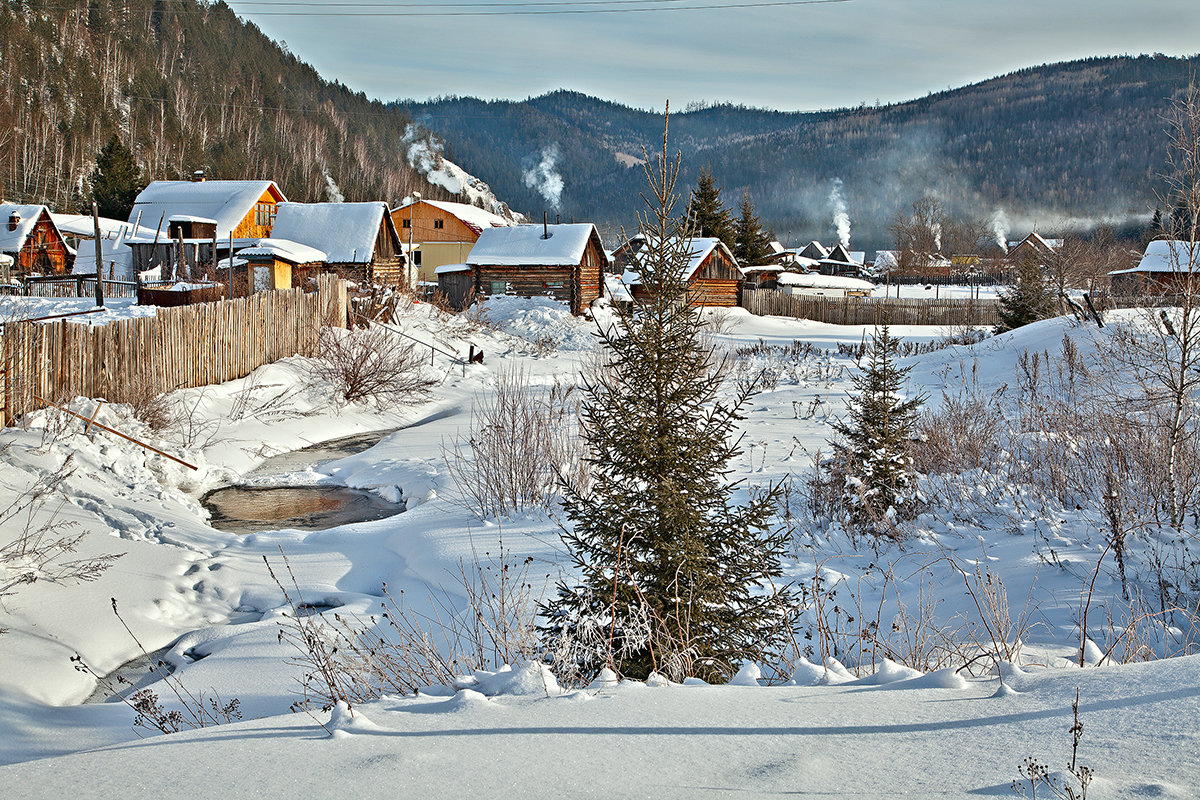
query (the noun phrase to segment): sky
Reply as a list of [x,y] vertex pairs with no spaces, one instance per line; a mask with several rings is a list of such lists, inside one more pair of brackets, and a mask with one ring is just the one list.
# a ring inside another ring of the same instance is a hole
[[[1195,0],[1008,0],[840,0],[815,4],[693,10],[702,5],[773,2],[768,0],[628,0],[602,5],[596,0],[521,5],[514,0],[363,0],[355,7],[346,0],[302,0],[298,2],[233,0],[232,7],[322,73],[380,100],[423,99],[446,95],[522,100],[564,87],[639,108],[660,110],[668,99],[677,110],[692,102],[728,102],[792,111],[903,101],[993,77],[1023,67],[1090,56],[1150,53],[1189,55],[1200,52],[1200,15]],[[586,9],[621,9],[621,13],[512,15],[511,11],[578,11]],[[466,11],[509,12],[500,16],[461,16]],[[630,11],[665,6],[687,10]]]

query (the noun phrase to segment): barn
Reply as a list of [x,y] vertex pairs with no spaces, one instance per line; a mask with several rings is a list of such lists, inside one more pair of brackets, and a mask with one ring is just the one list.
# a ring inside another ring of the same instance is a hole
[[[385,202],[329,203],[285,203],[279,203],[271,237],[275,242],[291,242],[325,253],[319,271],[336,273],[341,277],[355,282],[407,288],[409,284],[401,242]],[[307,277],[315,268],[305,267],[294,278]]]
[[602,271],[608,261],[598,232],[592,223],[550,224],[491,228],[483,231],[465,262],[471,269],[475,297],[509,294],[526,297],[549,296],[568,304],[573,314],[582,315],[601,294]]

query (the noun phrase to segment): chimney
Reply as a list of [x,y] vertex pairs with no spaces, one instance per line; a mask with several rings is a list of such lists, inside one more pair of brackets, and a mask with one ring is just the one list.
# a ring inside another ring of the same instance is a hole
[[22,219],[19,212],[15,211],[10,216],[8,222],[8,230],[11,232],[17,229]]
[[205,182],[206,176],[204,170],[200,169],[195,171],[194,171],[191,177],[191,182]]
[[548,213],[544,211],[543,220],[544,232],[543,239],[550,239],[550,234],[548,230]]

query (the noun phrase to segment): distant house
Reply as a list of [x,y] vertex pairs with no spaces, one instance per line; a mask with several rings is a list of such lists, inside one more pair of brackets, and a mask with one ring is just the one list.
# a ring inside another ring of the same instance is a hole
[[1037,264],[1044,264],[1048,256],[1061,249],[1063,245],[1063,239],[1048,239],[1033,231],[1024,239],[1017,242],[1010,242],[1006,257],[1007,261],[1014,265],[1020,264],[1027,260]]
[[857,296],[863,297],[869,296],[874,287],[870,282],[856,278],[845,276],[814,273],[799,273],[787,272],[779,275],[777,279],[779,289],[786,294],[806,296],[838,297]]
[[16,274],[28,274],[33,273],[46,275],[70,273],[75,253],[70,249],[45,206],[37,205],[0,204],[0,252],[11,256],[14,262],[11,271]]
[[821,274],[834,276],[838,275],[855,276],[861,274],[864,266],[863,262],[865,254],[860,252],[850,253],[843,245],[837,244],[823,257],[818,260],[818,270]]
[[[293,262],[298,278],[314,271],[333,272],[344,278],[355,282],[399,287],[408,285],[401,241],[385,203],[377,202],[307,204],[285,202],[279,204],[270,239],[277,243],[303,245],[310,251],[319,251],[323,256],[318,267],[310,258],[315,252],[304,252],[300,262]],[[246,250],[238,253],[245,257]]]
[[219,256],[228,255],[230,238],[235,249],[251,245],[263,238],[271,237],[277,205],[287,199],[273,181],[257,180],[197,180],[188,181],[154,181],[138,194],[128,222],[141,228],[139,235],[126,241],[132,252],[133,269],[139,273],[161,266],[193,272],[205,266],[211,267]]
[[[682,277],[687,285],[692,301],[698,305],[731,307],[739,304],[742,287],[745,278],[729,248],[718,238],[695,238],[690,240],[691,259],[683,267]],[[634,253],[632,268],[625,273],[624,282],[631,288],[635,300],[649,299],[650,294],[643,286],[637,265],[638,253]]]
[[1113,294],[1169,293],[1182,291],[1189,283],[1195,288],[1200,282],[1200,243],[1174,240],[1159,240],[1150,242],[1140,262],[1133,268],[1108,272],[1112,282]]
[[417,281],[428,282],[436,280],[436,269],[441,266],[463,263],[483,231],[495,227],[507,227],[515,225],[514,221],[469,204],[421,199],[416,201],[409,200],[389,212],[406,251],[411,243],[413,265],[417,270]]
[[829,255],[829,250],[824,247],[819,241],[813,239],[809,244],[802,248],[797,253],[798,256],[816,261],[820,261]]
[[495,227],[483,230],[465,261],[471,272],[473,290],[476,297],[512,294],[525,297],[548,296],[567,303],[573,314],[582,315],[601,294],[601,275],[608,260],[598,232],[591,222],[549,225],[523,225],[511,227]]

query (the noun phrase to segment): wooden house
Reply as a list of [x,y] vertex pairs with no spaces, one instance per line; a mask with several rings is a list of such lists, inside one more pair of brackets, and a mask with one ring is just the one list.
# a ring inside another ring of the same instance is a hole
[[1193,242],[1174,240],[1157,240],[1149,243],[1142,258],[1136,267],[1108,272],[1112,282],[1112,293],[1120,295],[1132,295],[1145,293],[1158,294],[1170,294],[1200,287],[1200,242]]
[[0,252],[11,256],[14,262],[10,272],[14,274],[36,274],[49,275],[70,273],[74,256],[45,206],[37,205],[0,204]]
[[132,268],[137,273],[164,266],[178,274],[181,264],[188,274],[203,267],[211,268],[218,257],[228,255],[230,238],[234,248],[249,246],[271,235],[277,207],[287,199],[273,181],[249,180],[195,180],[191,181],[154,181],[138,194],[128,222],[139,227],[139,235],[125,241],[132,253]]
[[835,276],[856,276],[860,274],[864,265],[863,258],[865,254],[849,252],[842,244],[836,244],[824,257],[819,260],[818,272],[824,275]]
[[471,269],[473,294],[479,298],[508,294],[526,297],[548,296],[567,303],[573,315],[581,315],[601,296],[602,274],[607,258],[597,229],[590,223],[497,227],[484,230],[465,261]]
[[438,267],[463,263],[484,230],[495,227],[508,227],[516,224],[513,220],[469,204],[419,199],[414,201],[410,199],[390,212],[393,223],[406,249],[411,249],[412,262],[418,282],[431,282],[439,280],[436,271]]
[[[744,278],[731,251],[719,238],[694,238],[690,240],[691,259],[682,267],[682,277],[686,284],[692,301],[697,305],[733,307],[739,304]],[[624,282],[631,288],[635,301],[649,300],[650,294],[644,287],[637,269],[638,254],[633,255],[633,268],[625,273]]]
[[240,250],[233,262],[235,295],[275,289],[289,289],[299,284],[302,277],[322,271],[328,256],[325,252],[293,241],[266,237],[253,247]]
[[335,273],[341,277],[354,282],[407,288],[409,283],[401,241],[385,203],[379,202],[305,204],[287,202],[279,204],[271,238],[275,241],[303,245],[324,255],[320,265],[295,263],[296,273],[292,281],[311,275],[314,271]]
[[1050,255],[1062,248],[1063,244],[1063,239],[1048,239],[1033,231],[1024,239],[1015,243],[1011,242],[1005,259],[1012,265],[1018,265],[1028,261],[1039,265],[1044,264]]

